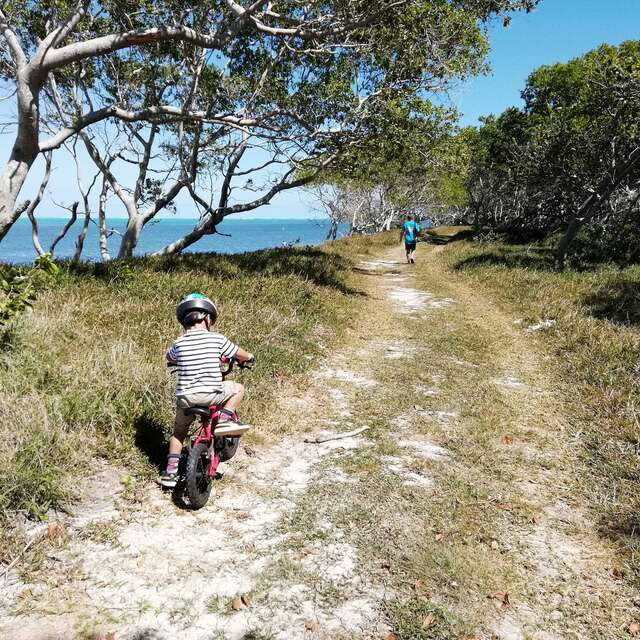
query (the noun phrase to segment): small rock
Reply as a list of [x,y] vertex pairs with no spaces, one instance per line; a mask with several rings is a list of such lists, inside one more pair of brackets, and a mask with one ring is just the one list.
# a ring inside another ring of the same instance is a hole
[[562,604],[563,598],[562,594],[558,593],[553,593],[551,596],[550,601],[552,605],[553,606],[557,608],[558,607]]
[[529,326],[527,329],[528,332],[535,332],[551,327],[555,325],[556,321],[551,319],[540,320],[539,322]]
[[563,616],[562,612],[556,609],[557,610],[552,611],[550,615],[551,619],[555,621],[560,621],[563,617]]

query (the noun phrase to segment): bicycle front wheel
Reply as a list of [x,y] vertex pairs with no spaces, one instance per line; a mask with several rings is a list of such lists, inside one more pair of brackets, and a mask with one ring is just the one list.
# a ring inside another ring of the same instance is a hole
[[186,493],[190,504],[193,509],[200,509],[205,505],[209,498],[212,487],[212,480],[208,474],[211,462],[209,449],[204,443],[200,443],[190,449],[188,456],[185,477]]

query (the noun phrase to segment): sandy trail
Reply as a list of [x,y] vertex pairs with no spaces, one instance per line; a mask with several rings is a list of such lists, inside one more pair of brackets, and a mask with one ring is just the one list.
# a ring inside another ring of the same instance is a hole
[[[283,404],[283,414],[308,427],[309,433],[290,432],[277,446],[243,449],[221,469],[224,475],[206,507],[196,512],[179,508],[153,484],[138,488],[133,501],[121,481],[123,473],[103,462],[87,497],[72,517],[60,517],[61,543],[46,548],[41,566],[24,582],[15,569],[9,572],[0,595],[0,637],[15,640],[48,640],[86,638],[105,640],[222,640],[374,638],[395,637],[385,605],[397,598],[392,582],[371,568],[329,507],[341,485],[357,498],[361,476],[347,464],[377,449],[372,416],[357,412],[357,402],[396,383],[379,375],[372,362],[423,364],[423,344],[402,334],[402,323],[424,323],[433,332],[442,313],[457,314],[474,296],[454,286],[441,297],[423,289],[403,262],[398,248],[379,259],[360,263],[376,312],[386,314],[393,333],[379,334],[371,321],[358,328],[351,346],[332,353],[310,377],[306,386]],[[562,631],[562,600],[553,603],[552,615],[540,606],[539,597],[556,581],[602,569],[611,562],[611,550],[599,543],[583,510],[561,501],[558,477],[548,476],[539,460],[551,454],[545,440],[529,445],[531,472],[516,490],[541,512],[536,520],[495,534],[517,540],[511,552],[514,563],[526,564],[532,593],[515,605],[498,611],[487,601],[487,616],[474,637],[510,640],[579,637]],[[445,374],[435,371],[429,384],[415,384],[415,393],[431,406],[405,406],[394,421],[396,450],[382,454],[369,482],[386,479],[427,496],[438,489],[438,473],[428,470],[460,463],[452,451],[428,438],[416,425],[433,424],[450,435],[458,428],[459,412],[438,404]],[[508,403],[537,402],[542,395],[527,382],[535,361],[505,362],[504,371],[491,381]],[[349,431],[369,425],[372,429],[357,436],[318,444],[304,443],[304,437]],[[480,375],[479,368],[452,355],[451,363],[461,378]],[[589,585],[589,590],[626,597],[602,577]],[[487,316],[517,331],[510,319]],[[42,535],[49,525],[34,528],[31,535]]]

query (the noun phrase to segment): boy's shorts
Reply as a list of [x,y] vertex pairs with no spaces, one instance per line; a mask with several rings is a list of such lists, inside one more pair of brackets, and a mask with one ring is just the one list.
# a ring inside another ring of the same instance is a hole
[[408,251],[415,251],[416,249],[416,241],[412,241],[414,242],[405,242],[405,250]]
[[196,406],[222,405],[232,397],[240,392],[242,386],[238,383],[233,381],[224,381],[222,391],[192,393],[180,395],[176,397],[176,409],[175,428],[182,429],[188,427],[194,420],[195,416],[185,414],[184,410]]

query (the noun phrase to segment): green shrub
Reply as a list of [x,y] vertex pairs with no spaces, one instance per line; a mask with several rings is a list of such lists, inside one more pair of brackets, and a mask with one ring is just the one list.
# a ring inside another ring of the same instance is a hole
[[55,276],[58,272],[58,267],[49,254],[45,254],[36,260],[33,267],[29,269],[22,269],[14,267],[0,265],[0,328],[6,325],[20,316],[27,308],[31,307],[39,289],[43,286],[47,276]]

